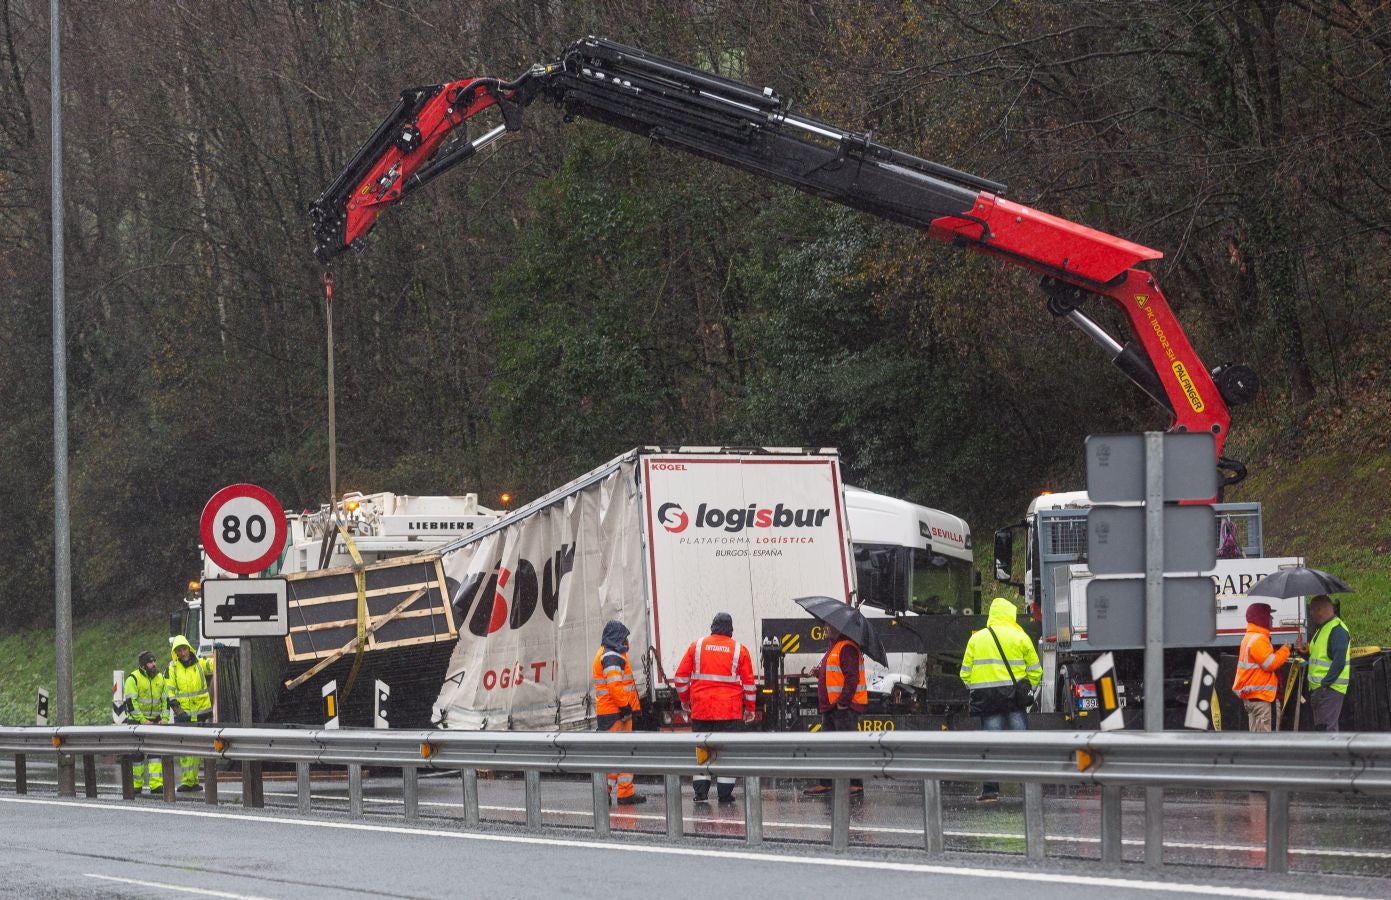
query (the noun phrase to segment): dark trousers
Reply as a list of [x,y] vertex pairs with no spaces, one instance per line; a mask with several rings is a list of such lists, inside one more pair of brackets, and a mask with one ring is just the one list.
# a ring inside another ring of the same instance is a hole
[[[828,732],[853,732],[858,730],[856,712],[851,709],[837,707],[822,713],[823,731]],[[862,787],[863,783],[862,779],[851,779],[851,787]],[[832,779],[820,779],[821,784],[830,787],[833,783]]]
[[[1006,713],[998,713],[987,715],[981,717],[981,729],[987,731],[1028,730],[1028,724],[1026,712],[1018,710],[1013,710]],[[998,794],[1000,789],[999,783],[983,783],[982,794]]]
[[1314,690],[1310,693],[1309,698],[1314,725],[1314,730],[1320,732],[1339,732],[1339,722],[1344,701],[1346,696],[1330,688],[1322,687]]
[[[720,720],[691,719],[691,733],[716,732],[741,732],[745,730],[745,724],[742,719]],[[732,801],[734,787],[738,779],[730,776],[717,776],[717,794],[720,800]],[[703,799],[709,794],[710,778],[705,773],[693,776],[692,785],[696,798]]]

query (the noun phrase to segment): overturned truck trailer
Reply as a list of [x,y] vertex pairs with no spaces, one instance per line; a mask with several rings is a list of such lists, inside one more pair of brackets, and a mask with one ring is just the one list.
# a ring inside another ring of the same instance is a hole
[[855,587],[839,460],[833,450],[692,448],[632,450],[508,516],[483,531],[440,549],[460,633],[435,705],[435,725],[470,730],[578,729],[593,719],[592,666],[605,622],[616,618],[630,629],[630,658],[646,712],[667,718],[679,710],[667,682],[690,641],[705,635],[715,612],[731,613],[737,638],[757,660],[760,620],[802,614],[792,599],[817,594],[848,600]]

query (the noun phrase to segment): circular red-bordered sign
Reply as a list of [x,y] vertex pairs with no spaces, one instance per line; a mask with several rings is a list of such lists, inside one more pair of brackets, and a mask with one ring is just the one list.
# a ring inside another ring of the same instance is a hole
[[219,567],[232,574],[249,575],[266,570],[278,559],[286,543],[288,529],[283,509],[271,493],[258,486],[244,483],[231,485],[218,491],[205,505],[200,521],[200,535],[206,555]]

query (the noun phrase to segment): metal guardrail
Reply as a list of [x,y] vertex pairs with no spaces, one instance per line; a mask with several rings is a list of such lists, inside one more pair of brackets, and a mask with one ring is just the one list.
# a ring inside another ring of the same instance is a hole
[[[540,774],[590,774],[594,793],[594,827],[601,835],[609,832],[606,772],[617,770],[663,776],[667,797],[667,834],[676,839],[683,834],[679,788],[681,775],[744,776],[747,841],[762,843],[761,779],[767,777],[833,778],[831,844],[836,850],[848,847],[850,778],[920,782],[924,786],[924,847],[933,854],[943,851],[940,781],[1024,782],[1027,855],[1044,857],[1042,784],[1100,785],[1102,861],[1120,862],[1120,790],[1126,786],[1147,788],[1146,808],[1146,860],[1156,864],[1162,860],[1162,789],[1195,788],[1261,792],[1267,795],[1267,870],[1284,872],[1287,866],[1289,792],[1338,791],[1354,794],[1391,794],[1391,734],[1356,733],[1247,735],[1180,732],[922,732],[735,734],[334,730],[154,726],[48,727],[0,727],[0,752],[16,755],[16,790],[23,792],[26,755],[61,753],[87,756],[87,794],[95,797],[95,756],[114,755],[122,758],[124,796],[130,797],[130,759],[136,755],[161,756],[172,767],[176,756],[244,761],[244,804],[260,806],[259,762],[295,763],[298,769],[299,808],[307,812],[310,765],[348,766],[350,813],[362,814],[361,775],[363,766],[401,767],[406,818],[417,818],[416,780],[420,770],[459,770],[463,772],[465,824],[478,825],[477,769],[525,772],[527,826],[540,828]],[[166,772],[166,799],[173,802],[173,770]],[[215,779],[209,779],[208,803],[216,803]]]

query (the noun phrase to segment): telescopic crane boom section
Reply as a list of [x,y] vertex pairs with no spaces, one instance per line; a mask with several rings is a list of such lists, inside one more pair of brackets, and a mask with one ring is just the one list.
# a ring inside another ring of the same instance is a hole
[[[327,263],[349,248],[360,249],[379,215],[389,206],[506,133],[521,129],[522,109],[539,96],[560,106],[567,120],[577,116],[601,122],[889,220],[926,230],[929,235],[1038,272],[1052,313],[1068,318],[1103,348],[1118,368],[1171,413],[1173,430],[1214,433],[1220,455],[1230,420],[1228,407],[1253,400],[1259,385],[1253,371],[1241,364],[1207,371],[1185,336],[1151,273],[1133,267],[1163,253],[1005,199],[1006,186],[884,146],[865,133],[850,132],[798,114],[771,88],[761,89],[592,36],[569,46],[558,63],[536,65],[512,82],[482,77],[411,89],[310,208],[318,260]],[[1126,312],[1135,340],[1122,344],[1078,309],[1086,293],[1108,298]],[[496,105],[504,122],[470,141],[463,127],[470,118]],[[1218,457],[1230,484],[1245,476],[1240,463]]]

